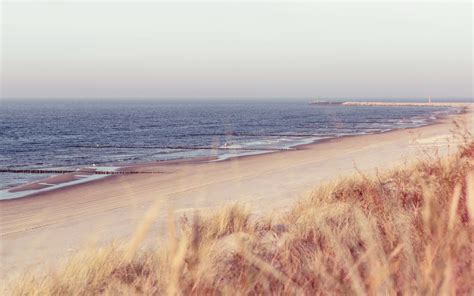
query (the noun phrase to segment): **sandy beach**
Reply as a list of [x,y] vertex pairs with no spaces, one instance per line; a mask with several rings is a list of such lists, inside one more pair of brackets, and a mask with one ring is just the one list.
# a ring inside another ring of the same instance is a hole
[[[422,149],[439,148],[442,154],[455,152],[455,144],[450,137],[454,127],[451,116],[429,126],[412,129],[405,129],[379,134],[340,138],[303,146],[295,150],[235,158],[224,161],[197,160],[168,162],[136,166],[132,169],[157,173],[130,175],[115,175],[103,179],[39,194],[24,198],[0,201],[1,217],[0,225],[1,247],[1,273],[3,277],[29,266],[56,263],[61,258],[89,244],[96,244],[128,237],[133,231],[151,205],[158,204],[161,209],[148,238],[154,242],[164,238],[169,217],[176,217],[184,213],[192,213],[197,209],[209,209],[229,203],[237,202],[248,205],[257,214],[287,207],[322,182],[349,175],[357,171],[368,172],[378,168],[388,168],[415,159]],[[474,126],[472,112],[454,116],[465,121],[472,132]]]

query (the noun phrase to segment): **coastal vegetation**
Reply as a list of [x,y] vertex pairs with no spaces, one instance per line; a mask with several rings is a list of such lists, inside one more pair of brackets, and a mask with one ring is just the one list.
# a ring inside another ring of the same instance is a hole
[[346,178],[323,184],[288,210],[276,216],[255,216],[249,208],[237,204],[207,213],[203,212],[180,217],[177,223],[170,217],[166,244],[143,248],[142,243],[161,206],[157,204],[151,208],[133,237],[128,242],[116,242],[107,246],[85,249],[72,256],[59,267],[52,270],[32,270],[14,279],[6,285],[10,295],[103,295],[162,294],[177,295],[225,294],[250,295],[265,294],[352,295],[381,294],[464,295],[474,292],[474,142],[471,134],[467,132],[456,136],[463,141],[456,153],[449,156],[441,156],[435,152],[420,151],[416,162],[403,165],[397,168],[372,174],[360,173]]

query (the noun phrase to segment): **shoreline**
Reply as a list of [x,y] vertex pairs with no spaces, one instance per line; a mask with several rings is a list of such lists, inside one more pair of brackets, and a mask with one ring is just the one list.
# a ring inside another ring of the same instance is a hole
[[[336,136],[318,139],[314,140],[310,143],[296,144],[285,149],[263,150],[228,157],[221,159],[217,156],[204,156],[167,160],[161,160],[150,162],[105,166],[116,171],[121,171],[125,172],[134,171],[138,171],[143,168],[158,167],[170,165],[195,164],[198,163],[231,161],[232,159],[249,158],[268,154],[281,153],[285,153],[289,151],[307,149],[315,145],[339,139],[351,138],[364,136],[385,134],[401,130],[412,130],[434,125],[441,124],[450,118],[460,117],[464,114],[474,112],[473,106],[464,104],[458,107],[460,112],[442,116],[433,120],[428,117],[426,124],[413,127],[397,128],[371,133]],[[71,187],[86,186],[89,184],[104,181],[114,177],[113,173],[100,175],[89,174],[95,167],[82,167],[75,171],[53,176],[35,181],[19,185],[5,190],[7,194],[21,193],[27,191],[33,191],[18,197],[0,198],[0,204],[5,201],[28,198],[40,197],[49,193],[63,190]],[[161,173],[159,171],[151,173]],[[96,168],[102,168],[102,165]]]
[[[257,155],[237,157],[222,161],[179,161],[141,165],[141,169],[161,171],[159,174],[125,175],[114,175],[103,179],[40,193],[39,195],[1,201],[0,237],[2,241],[0,252],[2,263],[0,273],[19,271],[30,265],[55,263],[73,250],[88,244],[101,244],[112,240],[129,238],[149,209],[158,203],[161,209],[147,238],[154,242],[165,238],[170,217],[178,217],[186,213],[191,214],[197,210],[210,209],[232,203],[238,203],[250,206],[255,214],[286,208],[322,183],[359,172],[371,172],[381,167],[387,168],[413,159],[423,146],[439,149],[442,155],[452,153],[453,143],[447,138],[451,134],[453,117],[449,116],[436,123],[412,129],[399,129],[383,133],[328,139],[323,142],[301,146],[297,149]],[[466,120],[470,129],[474,129],[472,113],[453,115],[457,118]],[[20,249],[14,246],[25,246]]]

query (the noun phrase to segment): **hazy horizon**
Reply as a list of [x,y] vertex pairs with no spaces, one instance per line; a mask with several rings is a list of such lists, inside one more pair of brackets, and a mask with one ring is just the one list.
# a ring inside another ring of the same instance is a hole
[[323,98],[370,98],[403,99],[432,97],[436,99],[472,99],[472,2],[440,3],[412,2],[388,3],[355,2],[351,3],[221,3],[79,2],[53,3],[3,2],[2,7],[2,39],[1,98],[82,99],[106,98],[119,99],[136,98],[145,99],[279,99],[288,98],[309,99],[319,96]]

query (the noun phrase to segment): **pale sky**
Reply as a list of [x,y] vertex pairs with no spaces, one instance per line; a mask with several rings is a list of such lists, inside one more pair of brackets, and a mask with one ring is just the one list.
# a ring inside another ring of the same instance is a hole
[[413,2],[385,3],[368,2],[336,3],[247,3],[120,2],[67,2],[2,2],[2,26],[1,97],[6,98],[271,98],[312,98],[316,96],[335,98],[423,98],[430,95],[434,98],[473,98],[472,2],[440,3]]

